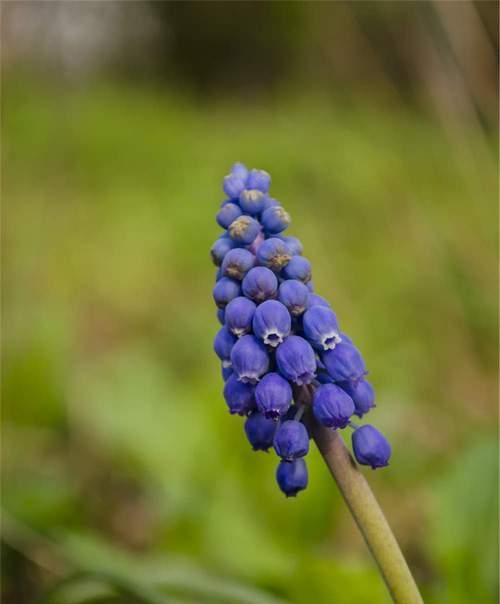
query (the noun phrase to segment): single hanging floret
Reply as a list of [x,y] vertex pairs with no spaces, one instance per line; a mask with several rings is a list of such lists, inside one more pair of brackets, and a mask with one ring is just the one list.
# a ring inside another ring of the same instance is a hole
[[291,328],[291,317],[289,311],[281,302],[274,300],[268,300],[257,306],[253,319],[253,328],[254,334],[266,344],[274,348],[280,344],[289,336]]

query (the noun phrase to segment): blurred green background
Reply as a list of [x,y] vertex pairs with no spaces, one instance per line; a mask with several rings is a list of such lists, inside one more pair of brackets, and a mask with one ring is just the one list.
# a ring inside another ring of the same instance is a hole
[[[275,456],[251,453],[242,432],[242,420],[228,415],[221,394],[220,368],[210,345],[218,328],[211,296],[214,274],[207,250],[219,233],[213,217],[222,198],[221,179],[236,159],[272,172],[274,194],[292,214],[291,234],[299,236],[313,265],[316,290],[330,299],[344,326],[363,350],[379,399],[371,418],[393,443],[393,461],[388,469],[367,473],[429,604],[491,604],[498,600],[497,287],[497,174],[498,6],[496,2],[304,2],[168,2],[3,2],[2,7],[3,269],[3,510],[2,527],[3,601],[9,604],[32,604],[42,593],[49,603],[106,602],[388,604],[389,598],[365,546],[316,449],[309,454],[310,487],[295,500],[285,500],[274,484]],[[46,592],[75,573],[75,579]]]

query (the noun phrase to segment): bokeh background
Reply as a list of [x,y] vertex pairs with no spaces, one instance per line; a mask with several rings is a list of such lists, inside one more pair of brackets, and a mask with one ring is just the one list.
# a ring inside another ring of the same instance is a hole
[[313,264],[316,290],[331,300],[344,326],[363,350],[379,400],[371,419],[391,438],[394,454],[390,468],[366,473],[399,539],[428,604],[491,604],[498,599],[497,300],[497,208],[498,6],[496,2],[49,2],[2,2],[3,292],[3,601],[7,604],[30,604],[42,595],[49,603],[114,602],[269,604],[389,604],[389,596],[317,450],[309,454],[310,487],[295,500],[285,500],[274,484],[275,456],[250,452],[239,418],[229,417],[222,398],[219,366],[210,346],[218,327],[211,297],[214,273],[207,251],[219,232],[213,218],[222,198],[221,179],[236,159],[273,173],[273,193],[293,215],[291,233],[300,237]]

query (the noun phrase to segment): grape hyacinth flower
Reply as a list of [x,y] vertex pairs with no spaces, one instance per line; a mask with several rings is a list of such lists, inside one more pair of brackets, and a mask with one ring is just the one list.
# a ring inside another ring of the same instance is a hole
[[230,301],[240,295],[240,283],[230,278],[223,277],[218,280],[213,290],[213,294],[214,300],[219,308],[225,308]]
[[265,346],[254,335],[245,335],[236,341],[231,350],[231,365],[237,376],[240,381],[253,384],[257,383],[262,376],[267,373],[269,366],[269,356]]
[[295,497],[299,491],[303,490],[307,487],[308,481],[308,476],[307,467],[303,458],[299,458],[292,461],[281,461],[278,467],[276,475],[277,482],[282,492],[288,497]]
[[292,335],[287,338],[278,348],[276,352],[276,360],[279,371],[288,380],[300,386],[311,383],[314,379],[317,365],[314,352],[309,342],[300,336]]
[[309,261],[302,256],[295,255],[297,256],[293,256],[283,269],[283,277],[286,279],[296,279],[301,281],[306,284],[311,281],[311,265]]
[[255,240],[261,229],[259,222],[250,216],[242,215],[234,220],[230,225],[228,229],[228,233],[231,239],[236,243],[242,245],[249,245]]
[[300,457],[304,457],[309,452],[309,435],[305,426],[301,421],[293,420],[286,420],[278,428],[275,434],[274,441],[274,448],[278,456],[287,461],[292,461]]
[[246,187],[249,189],[256,189],[266,194],[269,190],[271,182],[271,176],[266,171],[262,170],[253,169],[248,172],[248,175],[246,181]]
[[224,177],[223,185],[223,189],[226,195],[231,199],[237,199],[245,187],[245,180],[235,173],[232,173]]
[[[339,430],[351,424],[353,414],[361,417],[374,407],[374,389],[364,378],[367,372],[363,358],[351,340],[340,332],[336,316],[327,300],[313,293],[311,262],[302,256],[303,247],[299,239],[284,233],[290,224],[290,216],[279,202],[268,194],[272,178],[263,170],[248,170],[242,163],[235,163],[222,185],[227,198],[217,213],[216,222],[225,230],[211,248],[212,259],[218,268],[213,297],[218,307],[217,316],[223,326],[216,335],[214,348],[221,361],[223,378],[226,382],[224,394],[231,413],[249,415],[244,429],[250,442],[255,449],[268,449],[272,432],[275,450],[285,463],[306,455],[309,448],[309,435],[304,421],[309,417],[328,429]],[[368,438],[355,437],[360,458],[368,459]],[[293,479],[292,465],[284,465],[280,471],[281,480]],[[371,464],[381,468],[381,457]],[[276,428],[272,423],[281,419],[283,423]],[[308,400],[308,405],[303,404],[304,394]],[[365,433],[374,440],[372,431]]]
[[250,215],[256,215],[263,211],[264,204],[265,200],[265,196],[263,192],[259,190],[255,189],[246,189],[241,192],[239,199],[239,203],[241,210]]
[[353,450],[357,461],[361,464],[370,466],[374,469],[388,465],[391,454],[391,446],[385,437],[375,428],[371,425],[367,424],[355,429],[352,435]]
[[231,414],[246,415],[255,408],[255,389],[253,385],[239,381],[233,373],[228,379],[225,384],[224,391],[224,397],[228,406],[229,410]]
[[363,358],[360,353],[349,338],[341,333],[340,340],[333,349],[328,350],[322,354],[322,360],[328,373],[336,382],[351,381],[355,381],[360,379],[367,373]]
[[230,250],[234,248],[236,244],[232,239],[227,236],[223,236],[215,241],[211,249],[211,256],[213,261],[216,266],[220,266],[225,256]]
[[237,178],[243,180],[241,181],[246,182],[249,173],[248,169],[245,165],[240,162],[236,162],[232,167],[231,171],[231,175]]
[[281,206],[277,205],[268,208],[262,212],[261,218],[261,222],[265,233],[270,234],[268,235],[278,234],[285,230],[289,225],[291,221],[290,216]]
[[264,343],[274,348],[281,344],[290,333],[291,327],[291,317],[289,311],[281,302],[274,300],[268,300],[257,306],[253,319],[253,330],[255,335],[264,341]]
[[255,393],[257,408],[268,418],[276,419],[285,414],[288,410],[292,402],[292,389],[287,380],[277,373],[267,373],[258,384],[256,388]]
[[[248,170],[242,163],[235,163],[222,184],[226,197],[217,213],[216,222],[224,231],[211,248],[213,262],[218,268],[213,297],[218,307],[217,316],[222,326],[215,338],[214,348],[221,362],[225,382],[224,395],[231,414],[246,415],[245,433],[254,450],[267,450],[272,446],[282,460],[277,475],[278,484],[286,495],[294,495],[307,486],[307,471],[304,460],[309,450],[309,427],[312,420],[329,430],[340,430],[353,425],[351,420],[354,415],[361,417],[374,408],[374,390],[364,378],[367,372],[363,358],[349,337],[340,332],[336,316],[328,301],[313,291],[311,262],[303,256],[303,246],[299,239],[285,233],[292,220],[279,201],[270,195],[271,176],[263,170]],[[356,428],[352,436],[355,455],[363,464],[367,459],[375,468],[384,465],[387,450],[381,437],[376,437],[372,429]]]
[[230,414],[244,416],[244,431],[252,449],[266,451],[272,447],[280,459],[276,472],[277,485],[286,497],[294,497],[308,486],[308,473],[305,459],[309,452],[309,439],[311,435],[337,483],[380,568],[396,604],[423,604],[418,590],[380,508],[338,432],[348,426],[352,431],[352,449],[357,463],[375,468],[387,467],[391,454],[391,446],[385,437],[372,425],[357,426],[351,419],[355,415],[362,417],[375,407],[373,386],[365,379],[367,369],[360,352],[348,336],[340,332],[336,316],[328,301],[314,292],[311,263],[302,254],[304,248],[298,239],[285,233],[292,220],[279,201],[270,195],[271,176],[263,170],[249,170],[241,163],[235,163],[222,184],[226,197],[217,213],[216,222],[224,231],[211,248],[212,259],[217,268],[213,298],[218,308],[217,317],[222,326],[215,337],[214,349],[220,360],[224,387],[223,394]]
[[337,344],[341,342],[336,316],[331,309],[320,305],[316,305],[307,310],[303,317],[303,329],[307,338],[316,349],[321,350],[333,350]]
[[244,427],[247,438],[252,447],[255,451],[259,450],[266,451],[273,445],[277,424],[274,420],[266,417],[258,411],[255,411],[247,417]]
[[299,316],[306,310],[310,294],[306,286],[300,281],[291,279],[292,280],[283,281],[279,288],[278,298],[280,302],[286,306],[293,318]]
[[229,202],[224,204],[217,214],[216,219],[217,222],[222,228],[227,229],[231,224],[237,218],[242,215],[242,211],[240,207],[233,203]]
[[276,296],[278,289],[278,280],[275,274],[269,269],[265,267],[253,267],[247,274],[243,280],[242,285],[243,294],[257,303],[260,303],[268,299],[274,298]]
[[257,259],[260,265],[267,267],[276,272],[280,271],[288,264],[292,257],[292,256],[285,242],[278,238],[269,238],[263,242],[257,251]]
[[250,332],[252,328],[252,323],[256,308],[256,306],[254,302],[243,296],[232,299],[228,304],[225,309],[222,322],[224,323],[231,333],[238,337],[240,337]]
[[221,267],[222,275],[231,278],[238,280],[242,280],[246,274],[255,265],[255,256],[248,250],[240,248],[236,248],[229,251],[228,252],[223,259]]
[[339,382],[338,385],[352,398],[355,408],[355,414],[360,418],[372,408],[375,407],[375,395],[373,387],[368,381],[362,379],[358,381]]
[[316,419],[325,426],[332,428],[345,428],[348,424],[351,417],[355,411],[355,406],[350,396],[343,390],[334,384],[323,384],[317,388],[314,395],[313,404],[313,412]]

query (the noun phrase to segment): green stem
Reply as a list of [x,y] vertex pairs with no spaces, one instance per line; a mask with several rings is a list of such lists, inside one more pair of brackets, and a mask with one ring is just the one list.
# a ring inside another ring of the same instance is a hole
[[378,503],[367,482],[341,438],[336,431],[325,428],[312,419],[311,424],[312,435],[356,522],[377,564],[395,604],[423,604],[423,600],[398,544]]

